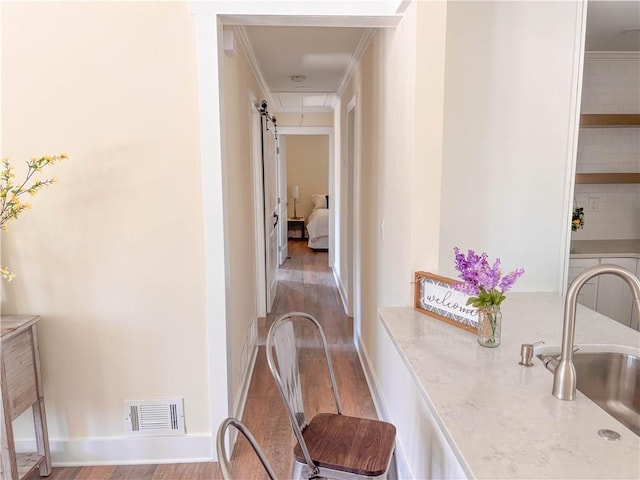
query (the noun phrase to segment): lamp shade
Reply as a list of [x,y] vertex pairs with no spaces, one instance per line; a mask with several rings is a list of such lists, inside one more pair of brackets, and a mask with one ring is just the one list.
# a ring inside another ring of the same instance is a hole
[[292,197],[295,199],[299,198],[299,188],[296,184],[295,186],[292,186]]

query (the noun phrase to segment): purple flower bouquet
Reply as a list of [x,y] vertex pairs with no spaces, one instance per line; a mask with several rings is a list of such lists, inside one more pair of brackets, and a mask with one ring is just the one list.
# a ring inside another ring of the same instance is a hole
[[499,258],[490,266],[487,255],[484,251],[481,255],[477,255],[473,250],[469,250],[466,256],[456,247],[454,248],[456,268],[460,273],[459,277],[464,281],[453,284],[453,288],[470,296],[466,304],[478,308],[484,308],[494,305],[499,306],[506,298],[504,293],[511,289],[518,278],[524,274],[524,269],[519,268],[501,277],[501,263]]

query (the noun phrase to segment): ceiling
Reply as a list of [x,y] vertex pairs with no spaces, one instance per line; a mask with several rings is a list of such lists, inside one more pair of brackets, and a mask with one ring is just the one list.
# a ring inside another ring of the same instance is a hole
[[257,64],[265,82],[272,94],[275,110],[300,112],[302,105],[306,111],[332,111],[335,99],[335,93],[339,91],[345,79],[356,64],[364,44],[370,36],[370,29],[350,27],[293,27],[271,26],[245,26],[243,28]]
[[585,46],[587,51],[640,51],[640,1],[634,0],[619,1],[603,0],[589,0],[587,11],[587,25]]
[[[330,112],[335,104],[336,92],[340,92],[367,45],[374,31],[368,28],[346,27],[252,26],[238,27],[245,39],[245,45],[264,88],[271,92],[270,101],[273,111],[288,112]],[[589,0],[587,16],[586,51],[640,51],[640,0]]]

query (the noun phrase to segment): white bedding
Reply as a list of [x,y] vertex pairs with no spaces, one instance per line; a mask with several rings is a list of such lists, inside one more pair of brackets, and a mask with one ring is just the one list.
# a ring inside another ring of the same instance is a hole
[[329,232],[329,210],[324,208],[316,208],[310,215],[307,224],[307,230],[309,235],[309,239],[313,240],[323,236],[328,236]]

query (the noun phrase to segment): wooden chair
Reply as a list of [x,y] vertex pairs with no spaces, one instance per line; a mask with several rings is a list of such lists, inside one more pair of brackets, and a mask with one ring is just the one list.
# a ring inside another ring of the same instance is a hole
[[227,429],[231,426],[235,427],[239,431],[244,435],[255,452],[264,467],[267,474],[271,480],[277,480],[272,468],[266,458],[260,446],[248,428],[240,421],[233,417],[229,417],[222,422],[217,433],[217,450],[218,460],[221,468],[222,474],[224,480],[233,480],[234,478],[231,469],[230,459],[226,452],[225,437]]
[[[294,452],[293,479],[324,477],[340,480],[383,478],[397,478],[394,450],[396,427],[386,422],[343,415],[330,356],[325,335],[318,321],[310,315],[302,312],[291,312],[282,316],[275,321],[268,332],[266,346],[268,364],[287,409],[291,426],[297,442]],[[337,413],[318,413],[307,423],[303,405],[295,334],[293,324],[296,321],[308,321],[317,329],[323,347],[336,406]]]

